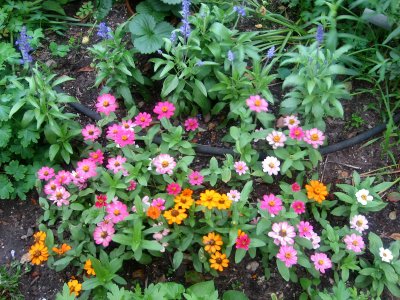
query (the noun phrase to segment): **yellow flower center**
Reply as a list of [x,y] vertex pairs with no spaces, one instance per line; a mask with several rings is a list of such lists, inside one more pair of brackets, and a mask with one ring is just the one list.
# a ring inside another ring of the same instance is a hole
[[102,231],[101,236],[103,238],[107,237],[108,235],[109,234],[105,231]]
[[163,161],[161,165],[163,165],[161,166],[165,168],[169,166],[169,162],[167,161]]
[[319,261],[318,259],[318,264],[321,265],[325,264],[324,263],[324,262],[321,258]]
[[128,140],[128,136],[127,135],[123,135],[122,138],[123,142],[124,141]]
[[163,111],[161,112],[165,112],[164,113],[168,111],[168,107],[164,106],[163,106],[161,110]]
[[146,121],[145,120],[145,117],[141,117],[140,120],[142,122]]
[[270,205],[268,206],[275,206],[275,202],[276,201],[272,200],[271,201],[270,200],[268,204]]
[[361,199],[366,200],[367,200],[367,195],[363,194],[362,196],[361,194]]
[[311,140],[314,141],[318,141],[319,139],[319,135],[316,133],[311,135]]
[[254,101],[254,105],[257,106],[261,106],[261,101],[262,100],[258,99]]
[[274,168],[275,166],[275,164],[271,162],[267,165],[271,168]]
[[359,219],[356,223],[357,226],[362,226],[363,224],[364,223],[360,220]]
[[355,239],[352,243],[352,245],[357,246],[358,246],[358,241],[356,240]]
[[285,258],[290,259],[292,257],[291,253],[286,253],[285,256]]
[[85,165],[85,167],[84,165],[82,169],[84,170],[82,171],[88,172],[89,170],[89,166]]
[[120,214],[120,210],[116,209],[115,209],[113,213],[114,213],[115,216],[119,216]]
[[286,230],[284,229],[282,229],[279,234],[281,237],[285,237],[286,235]]
[[280,140],[280,136],[276,135],[273,137],[273,141],[275,142],[279,142]]
[[109,102],[108,101],[104,101],[103,104],[104,107],[108,107],[109,106]]

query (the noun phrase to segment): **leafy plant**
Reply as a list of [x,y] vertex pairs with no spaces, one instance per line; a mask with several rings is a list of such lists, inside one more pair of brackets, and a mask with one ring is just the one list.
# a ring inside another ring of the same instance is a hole
[[63,57],[67,56],[70,50],[70,46],[66,44],[64,45],[62,44],[58,45],[54,42],[52,42],[49,44],[49,48],[53,56]]
[[20,283],[20,278],[25,274],[30,271],[30,267],[27,265],[23,266],[17,261],[13,261],[9,267],[5,265],[0,266],[0,298],[4,299],[17,300],[23,299],[23,296],[21,292],[19,287]]
[[84,2],[81,6],[76,14],[77,17],[81,20],[87,19],[89,17],[94,13],[94,6],[92,2],[93,1],[87,1],[89,2]]

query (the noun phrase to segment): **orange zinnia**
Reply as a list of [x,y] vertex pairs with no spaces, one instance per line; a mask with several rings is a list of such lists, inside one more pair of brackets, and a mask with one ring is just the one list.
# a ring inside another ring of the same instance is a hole
[[190,189],[184,189],[181,193],[180,195],[183,196],[191,197],[193,195],[193,191]]
[[203,236],[203,243],[205,246],[205,251],[207,251],[209,253],[214,253],[220,250],[223,243],[221,236],[218,234],[213,233],[215,232],[211,232],[207,235]]
[[65,244],[62,244],[59,248],[55,247],[52,248],[52,251],[59,255],[63,255],[63,254],[72,249],[70,245],[63,243]]
[[156,206],[150,206],[147,211],[147,216],[154,220],[159,218],[161,213],[160,209]]
[[89,259],[87,259],[84,266],[84,270],[86,270],[86,271],[89,276],[91,275],[95,276],[96,274],[94,268],[92,266],[91,260]]
[[305,187],[307,191],[307,195],[308,199],[313,200],[314,200],[319,203],[323,203],[321,202],[326,199],[326,197],[328,194],[327,187],[322,183],[316,180],[311,180],[309,185],[306,185]]
[[48,252],[48,248],[42,243],[34,243],[36,244],[32,245],[29,251],[30,259],[32,264],[39,265],[43,262],[47,261],[49,256]]
[[229,263],[229,261],[226,257],[226,254],[223,254],[219,252],[214,252],[216,253],[212,254],[210,260],[209,258],[210,266],[210,267],[218,271],[222,272],[224,268],[227,268]]
[[40,231],[36,232],[33,236],[36,244],[37,243],[44,243],[47,235],[46,234],[46,233],[42,231]]

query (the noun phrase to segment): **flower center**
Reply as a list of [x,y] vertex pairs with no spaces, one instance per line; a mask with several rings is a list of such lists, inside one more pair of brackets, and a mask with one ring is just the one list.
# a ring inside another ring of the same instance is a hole
[[102,238],[106,238],[108,235],[107,231],[102,231],[101,236]]
[[141,117],[140,120],[141,122],[145,122],[145,117]]
[[286,237],[286,231],[287,230],[283,229],[279,232],[279,236],[282,237]]
[[99,157],[98,154],[96,154],[96,153],[91,156],[95,159],[97,159]]
[[301,134],[299,129],[296,129],[294,132],[295,136],[299,136]]
[[324,263],[324,262],[321,258],[319,261],[318,259],[318,264],[321,265],[325,264]]
[[175,217],[179,216],[179,211],[177,210],[172,210],[171,213],[172,216]]
[[35,251],[33,256],[37,258],[41,256],[41,251],[39,250],[37,250]]
[[311,136],[311,140],[314,141],[318,141],[319,139],[319,135],[315,133],[316,134],[312,134]]
[[115,167],[119,167],[120,165],[120,164],[117,160],[114,164]]
[[292,125],[296,122],[295,121],[294,119],[289,119],[289,122],[288,123]]
[[84,165],[82,169],[84,170],[82,171],[88,172],[89,170],[89,166],[85,165],[85,167]]
[[361,199],[366,200],[367,200],[367,197],[364,193],[362,196],[361,194]]
[[352,245],[357,246],[358,246],[358,241],[356,240],[355,239],[352,243]]
[[48,171],[44,171],[44,175],[46,176],[50,174],[49,173]]
[[92,130],[90,130],[88,131],[89,135],[93,135],[94,133],[94,131]]
[[273,141],[276,142],[280,142],[280,137],[276,135],[276,136],[273,137]]
[[286,253],[285,256],[285,258],[290,259],[292,257],[291,253]]
[[258,99],[254,101],[254,105],[257,106],[261,106],[261,100]]
[[364,223],[360,220],[359,219],[356,223],[357,226],[362,226],[363,224]]
[[122,137],[123,142],[124,141],[128,140],[128,136],[124,135]]
[[274,168],[275,166],[275,164],[271,162],[267,165],[271,168]]
[[108,107],[109,105],[109,101],[104,101],[103,104],[104,107]]
[[221,258],[217,258],[216,261],[217,264],[221,264],[222,263],[222,259]]
[[163,111],[161,112],[165,112],[164,113],[168,111],[168,107],[164,106],[163,106],[161,110]]
[[119,216],[120,214],[120,210],[116,209],[115,209],[113,213],[114,213],[115,216]]
[[61,192],[57,192],[56,194],[56,198],[59,200],[60,199],[62,199],[63,194]]
[[268,202],[269,206],[275,206],[275,201],[273,200],[271,200]]
[[169,162],[167,161],[163,161],[161,165],[162,165],[163,168],[165,168],[169,166]]

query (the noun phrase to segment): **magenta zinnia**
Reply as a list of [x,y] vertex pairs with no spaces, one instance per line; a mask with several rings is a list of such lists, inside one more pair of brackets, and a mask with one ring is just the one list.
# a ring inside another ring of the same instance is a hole
[[286,267],[290,267],[297,263],[297,251],[291,246],[281,246],[277,256],[278,259],[285,263]]
[[246,103],[250,110],[254,111],[258,113],[260,112],[264,112],[268,111],[268,104],[265,99],[262,98],[258,95],[252,95],[254,96],[250,96],[246,101]]
[[283,207],[282,204],[282,200],[274,195],[272,194],[268,195],[264,195],[263,198],[263,199],[260,204],[260,208],[263,210],[268,210],[268,211],[271,215],[273,217],[279,214]]
[[243,249],[248,250],[251,241],[248,235],[243,232],[240,231],[239,235],[236,240],[236,248],[239,249]]
[[168,119],[173,116],[175,109],[175,107],[173,103],[166,101],[164,102],[158,102],[153,111],[155,113],[158,115],[157,117],[159,120],[165,117],[165,118],[169,118]]
[[117,105],[116,99],[113,95],[109,94],[103,94],[97,98],[96,108],[99,113],[103,113],[108,116],[111,112],[114,112],[118,107],[118,103]]

